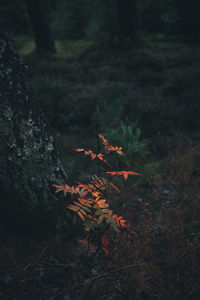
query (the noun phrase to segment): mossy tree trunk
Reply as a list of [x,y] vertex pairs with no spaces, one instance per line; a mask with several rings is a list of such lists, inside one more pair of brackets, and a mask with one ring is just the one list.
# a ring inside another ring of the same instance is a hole
[[50,28],[45,10],[44,4],[44,0],[24,0],[24,2],[27,7],[28,12],[34,35],[36,47],[36,51],[41,54],[47,54],[45,53],[55,54],[56,50],[54,42]]
[[29,81],[27,75],[27,69],[17,52],[14,40],[10,35],[0,30],[0,134],[0,223],[5,224],[11,228],[23,232],[30,233],[47,232],[54,229],[60,221],[65,221],[66,207],[65,199],[56,195],[52,184],[62,184],[66,183],[66,175],[57,154],[54,143],[53,138],[49,132],[48,127],[42,114],[35,100],[33,99]]

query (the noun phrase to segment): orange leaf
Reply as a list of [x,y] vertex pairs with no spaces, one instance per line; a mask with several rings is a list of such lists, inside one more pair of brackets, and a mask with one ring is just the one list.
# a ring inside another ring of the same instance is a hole
[[94,191],[93,193],[92,191],[92,195],[97,198],[98,198],[103,194],[99,191]]
[[122,176],[125,178],[125,181],[128,177],[128,175],[141,175],[141,174],[131,171],[120,171],[116,172],[104,172],[111,175],[115,175]]
[[110,185],[120,193],[120,191],[113,183],[109,182]]
[[91,157],[93,161],[96,157],[96,154],[92,153],[91,152]]
[[104,234],[101,239],[101,241],[102,245],[107,246],[109,244],[109,240],[108,239]]
[[113,215],[113,218],[119,227],[121,226],[123,228],[127,227],[126,226],[125,222],[127,222],[121,217],[123,216],[119,216]]
[[77,211],[79,209],[74,205],[68,205],[67,208],[74,211]]
[[66,188],[63,186],[61,186],[53,184],[52,186],[56,187],[58,189],[64,190]]
[[97,201],[97,204],[101,205],[102,204],[106,202],[106,200],[104,199]]
[[102,139],[104,145],[108,145],[108,142],[107,141],[102,134],[98,134],[98,136],[101,140]]
[[125,222],[127,221],[123,220],[120,220],[120,226],[123,228],[127,227],[126,226]]
[[75,201],[72,202],[77,206],[83,207],[82,206],[82,204]]
[[[131,175],[142,175],[140,174],[132,171],[128,171],[128,174]],[[125,170],[124,172],[126,172]]]
[[93,152],[90,150],[88,150],[84,152],[85,155],[89,155]]
[[109,250],[107,248],[103,247],[102,248],[102,249],[107,256],[109,255]]
[[123,172],[122,175],[123,175],[125,180],[128,178],[128,173],[127,172]]
[[74,151],[79,152],[83,152],[85,150],[82,148],[77,148],[79,149],[74,149]]
[[112,175],[117,175],[117,173],[118,173],[119,176],[119,172],[110,172],[112,171],[107,172],[109,171],[105,172],[106,173]]
[[80,211],[77,211],[77,213],[83,221],[84,219],[85,221],[85,218]]
[[119,154],[125,156],[125,155],[122,151],[122,147],[113,146],[109,145],[105,145],[107,146],[105,148],[107,152],[114,151],[115,151]]
[[97,157],[101,160],[103,160],[103,154],[99,153],[98,155],[97,153]]

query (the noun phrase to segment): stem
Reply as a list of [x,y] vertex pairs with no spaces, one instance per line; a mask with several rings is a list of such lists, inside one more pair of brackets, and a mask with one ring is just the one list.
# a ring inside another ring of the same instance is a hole
[[[99,131],[100,133],[100,128],[99,123],[100,125],[99,118],[99,107],[97,103],[96,105],[96,129],[95,127],[96,131],[97,147],[97,153],[100,153],[101,151],[100,143],[98,135]],[[100,161],[98,159],[97,162],[97,173],[99,178],[101,175],[100,165]]]
[[107,225],[103,232],[100,233],[99,240],[99,244],[95,252],[89,257],[88,258],[86,262],[86,266],[88,262],[88,261],[93,259],[97,254],[101,248],[101,239],[102,237],[106,232],[109,228],[111,226]]
[[93,232],[90,232],[87,237],[86,240],[87,238],[88,244],[87,251],[87,255],[85,256],[89,257],[89,253],[90,241],[92,238]]

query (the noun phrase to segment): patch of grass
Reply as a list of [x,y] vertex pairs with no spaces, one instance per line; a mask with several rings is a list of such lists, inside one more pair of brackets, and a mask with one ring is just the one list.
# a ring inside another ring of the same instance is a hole
[[[125,122],[121,122],[116,129],[113,129],[106,132],[104,134],[110,144],[116,146],[114,145],[120,146],[125,150],[123,150],[126,154],[126,158],[132,167],[141,169],[140,168],[144,165],[146,158],[146,157],[149,152],[147,145],[147,141],[143,139],[142,140],[141,131],[137,126],[137,123],[131,123],[127,121]],[[119,164],[121,165],[123,158],[123,157],[118,155],[116,158],[117,159]]]

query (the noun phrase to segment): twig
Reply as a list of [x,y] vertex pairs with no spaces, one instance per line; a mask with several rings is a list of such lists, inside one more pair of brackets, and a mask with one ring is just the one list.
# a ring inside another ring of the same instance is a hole
[[47,248],[48,244],[46,243],[45,247],[44,247],[36,261],[35,264],[38,264],[40,260],[44,254]]
[[122,267],[116,269],[105,273],[94,277],[89,278],[93,280],[94,280],[105,276],[118,271],[120,270],[129,268],[135,266],[135,264],[130,264],[132,265],[129,265]]
[[24,270],[25,273],[29,267],[32,266],[37,265],[44,254],[47,248],[48,244],[47,242],[45,246],[46,247],[44,247],[39,256],[36,260],[35,263],[29,263],[25,266],[23,270]]

